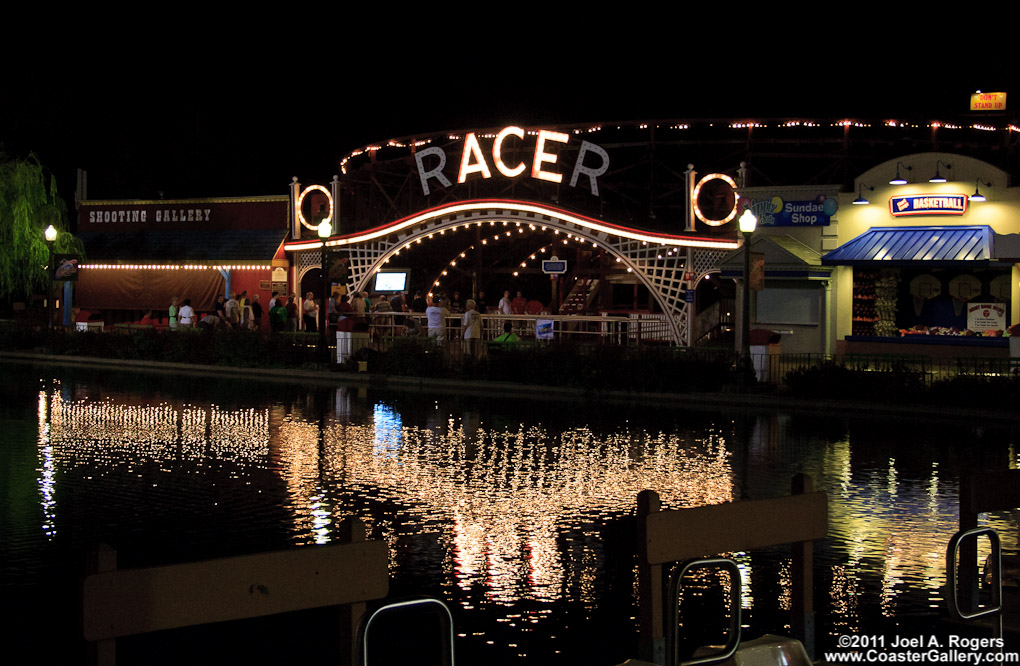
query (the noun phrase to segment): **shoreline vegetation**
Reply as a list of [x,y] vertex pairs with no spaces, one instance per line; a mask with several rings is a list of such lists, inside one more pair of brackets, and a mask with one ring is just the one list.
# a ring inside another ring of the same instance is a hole
[[1020,418],[1015,407],[1020,399],[1020,375],[1018,371],[956,374],[937,379],[925,376],[925,370],[895,360],[862,369],[832,360],[818,359],[785,372],[782,385],[760,384],[745,387],[740,381],[736,355],[728,350],[705,350],[658,346],[593,345],[567,342],[525,342],[507,347],[491,346],[485,354],[474,356],[463,352],[458,340],[439,347],[426,338],[393,338],[356,350],[344,364],[326,363],[318,349],[315,333],[265,335],[257,331],[231,330],[173,332],[153,330],[108,332],[42,331],[27,326],[0,325],[0,354],[7,360],[39,361],[111,365],[124,368],[220,373],[225,367],[272,379],[355,382],[381,387],[430,387],[437,390],[488,391],[544,397],[555,393],[612,400],[647,401],[680,406],[698,404],[794,409],[885,412],[923,416],[974,416],[1011,420]]

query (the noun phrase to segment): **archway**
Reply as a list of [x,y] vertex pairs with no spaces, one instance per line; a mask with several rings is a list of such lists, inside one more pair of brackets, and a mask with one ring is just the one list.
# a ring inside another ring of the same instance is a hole
[[[720,258],[739,245],[733,240],[649,232],[604,222],[542,204],[505,200],[460,201],[428,210],[366,231],[332,237],[325,242],[327,247],[347,249],[350,257],[349,287],[360,291],[366,288],[373,275],[412,244],[419,244],[431,238],[472,228],[485,230],[497,239],[536,231],[566,234],[568,240],[602,248],[609,253],[648,290],[664,314],[675,344],[690,344],[690,314],[687,295],[700,276],[713,269]],[[289,251],[320,251],[320,240],[290,242],[284,247]]]

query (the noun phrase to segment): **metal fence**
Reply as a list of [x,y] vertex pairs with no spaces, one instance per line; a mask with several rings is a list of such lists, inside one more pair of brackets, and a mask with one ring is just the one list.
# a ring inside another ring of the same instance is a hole
[[960,376],[995,378],[1020,376],[1020,359],[1004,357],[981,357],[935,358],[924,355],[847,354],[841,355],[815,354],[763,354],[754,356],[756,370],[762,368],[758,380],[777,385],[785,383],[786,377],[792,372],[829,363],[855,371],[885,373],[915,373],[927,386],[934,382]]
[[[385,352],[398,341],[410,339],[430,348],[440,347],[451,356],[467,354],[484,357],[494,346],[493,341],[503,333],[505,324],[509,322],[512,330],[521,340],[517,347],[522,348],[551,341],[566,342],[577,345],[579,353],[596,353],[607,344],[634,347],[650,343],[659,346],[664,341],[661,336],[669,326],[664,319],[634,319],[627,317],[610,317],[491,315],[483,317],[482,339],[473,346],[462,338],[459,315],[449,316],[442,336],[426,338],[424,315],[407,315],[421,321],[418,335],[409,335],[406,325],[398,317],[389,321],[379,317],[374,318],[368,332],[359,335],[342,345],[340,361],[364,346]],[[990,378],[1020,376],[1020,360],[1006,357],[974,357],[942,358],[925,355],[782,353],[752,353],[751,358],[757,381],[762,384],[783,385],[789,373],[827,364],[841,366],[853,371],[883,373],[911,373],[926,385],[953,377],[966,376]],[[714,347],[676,348],[677,353],[716,358],[726,356],[735,368],[740,356],[731,350]]]
[[[658,316],[638,319],[629,317],[617,316],[541,315],[517,315],[487,314],[482,316],[482,341],[491,340],[503,334],[505,325],[510,323],[512,332],[523,339],[568,340],[597,343],[604,342],[615,344],[640,344],[644,342],[663,342],[672,340],[672,334],[667,320]],[[367,324],[369,335],[374,339],[422,335],[427,331],[427,321],[424,314],[412,313],[372,313],[358,328],[363,330]],[[444,341],[462,340],[462,314],[452,314],[445,319],[443,333],[439,338]]]
[[[640,347],[649,344],[658,348],[671,347],[677,354],[714,359],[725,358],[734,369],[738,365],[739,355],[727,348],[709,346],[688,348],[665,345],[669,322],[662,317],[515,315],[487,314],[482,317],[482,338],[476,342],[464,340],[460,314],[447,316],[442,334],[435,337],[427,336],[426,316],[414,313],[379,313],[362,320],[358,331],[343,336],[338,347],[336,331],[331,327],[326,337],[330,357],[334,363],[344,361],[366,347],[382,353],[409,341],[428,349],[437,349],[454,358],[464,355],[483,357],[503,346],[495,342],[508,322],[520,341],[514,345],[520,349],[556,342],[570,344],[578,354],[598,354],[608,346],[623,346],[640,355]],[[859,354],[779,353],[776,345],[770,353],[751,353],[751,359],[758,383],[778,386],[785,384],[790,373],[830,364],[858,372],[910,374],[925,385],[956,377],[995,378],[1020,377],[1020,358],[1002,357],[962,357],[946,358],[917,354]],[[290,340],[293,349],[309,362],[321,363],[324,356],[316,333],[297,332],[277,334]],[[0,322],[0,327],[9,332],[21,328],[16,322]]]

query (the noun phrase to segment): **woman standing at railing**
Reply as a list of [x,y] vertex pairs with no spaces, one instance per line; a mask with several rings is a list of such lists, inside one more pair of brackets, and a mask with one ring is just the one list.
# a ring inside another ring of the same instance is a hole
[[378,299],[372,307],[373,318],[372,337],[376,339],[388,334],[392,334],[391,330],[392,326],[391,306],[389,301],[383,294],[379,294]]
[[481,315],[476,308],[476,302],[469,298],[466,302],[466,310],[462,319],[462,336],[465,343],[465,349],[466,353],[473,357],[477,357],[481,334]]
[[449,311],[443,306],[440,298],[436,297],[431,305],[426,309],[426,314],[428,330],[428,337],[433,340],[438,345],[442,345],[445,337],[445,325],[446,319],[449,315]]
[[302,307],[303,311],[303,320],[306,332],[317,332],[317,323],[319,308],[315,301],[313,292],[309,291],[306,295],[305,300]]

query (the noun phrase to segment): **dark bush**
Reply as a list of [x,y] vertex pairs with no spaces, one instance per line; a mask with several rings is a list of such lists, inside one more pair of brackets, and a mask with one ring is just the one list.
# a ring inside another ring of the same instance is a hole
[[930,402],[953,407],[964,407],[977,409],[988,408],[1003,408],[1013,410],[1020,401],[1020,378],[1015,376],[1009,377],[996,376],[990,377],[961,375],[933,383],[928,393]]
[[206,330],[200,329],[173,331],[147,329],[104,332],[55,331],[50,333],[15,327],[0,328],[0,342],[4,349],[30,351],[59,355],[70,355],[129,360],[140,360],[220,365],[235,367],[282,367],[299,365],[316,359],[316,345],[310,336],[264,335],[258,331],[240,330]]
[[926,392],[924,373],[901,364],[893,363],[883,368],[849,368],[845,365],[832,362],[825,362],[818,365],[791,371],[786,377],[785,382],[792,393],[799,396],[855,400],[876,400],[900,403],[914,401]]
[[[425,337],[390,340],[386,352],[362,347],[339,369],[357,372],[359,360],[367,362],[371,373],[434,378],[461,378],[589,389],[670,392],[717,392],[737,382],[733,354],[672,347],[575,344],[568,341],[541,342],[526,341],[509,348],[490,346],[482,358],[459,353],[459,346],[438,347]],[[230,329],[173,331],[129,328],[112,332],[42,331],[23,326],[0,325],[0,343],[3,349],[104,358],[174,362],[235,367],[294,367],[321,362],[317,335],[303,333],[266,335],[257,331]],[[905,404],[927,404],[986,409],[1012,409],[1020,400],[1020,376],[966,373],[929,384],[919,365],[895,360],[850,360],[846,363],[825,362],[791,371],[784,379],[791,395],[812,399],[847,400]]]

